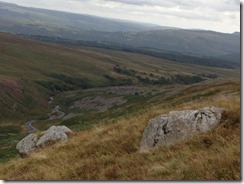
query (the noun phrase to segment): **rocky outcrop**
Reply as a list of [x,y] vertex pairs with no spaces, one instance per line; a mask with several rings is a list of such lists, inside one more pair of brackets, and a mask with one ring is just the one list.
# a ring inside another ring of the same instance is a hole
[[149,121],[148,126],[144,131],[142,140],[141,142],[140,151],[145,151],[165,145],[171,145],[192,136],[193,135],[200,132],[206,132],[216,127],[219,123],[221,119],[221,115],[224,109],[215,107],[205,107],[205,108],[198,110],[173,111],[168,114],[162,115],[155,118]]
[[37,147],[45,147],[47,145],[52,144],[58,141],[64,141],[68,140],[68,138],[67,133],[71,133],[71,130],[65,126],[53,126],[47,130],[44,134],[45,135],[41,136],[36,144]]
[[36,148],[36,144],[38,139],[36,134],[32,133],[30,134],[23,139],[16,145],[16,149],[18,149],[20,155],[23,156],[23,157],[28,155],[32,153]]
[[46,131],[41,133],[43,134],[39,139],[37,134],[33,133],[30,134],[23,139],[16,145],[16,149],[18,150],[20,155],[24,157],[29,155],[35,151],[38,148],[44,147],[48,145],[53,144],[60,141],[64,141],[68,140],[68,136],[72,131],[68,128],[65,126],[52,126]]

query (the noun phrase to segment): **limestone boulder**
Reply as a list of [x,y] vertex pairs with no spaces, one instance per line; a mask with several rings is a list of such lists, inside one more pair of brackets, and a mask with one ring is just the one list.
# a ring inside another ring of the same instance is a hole
[[34,152],[37,148],[42,148],[60,141],[64,141],[68,140],[68,136],[72,131],[68,128],[65,126],[51,126],[47,131],[43,132],[42,131],[42,135],[39,139],[37,134],[33,133],[30,134],[20,141],[16,146],[16,148],[21,156],[27,156]]
[[68,140],[68,138],[67,133],[71,133],[71,130],[65,126],[52,126],[46,131],[45,131],[44,135],[40,137],[36,144],[37,147],[46,147],[44,146],[49,145],[55,143],[59,141],[64,141]]
[[30,154],[35,151],[36,148],[36,144],[38,139],[36,134],[32,133],[30,134],[23,139],[16,145],[16,149],[18,150],[20,155],[23,157],[24,157]]
[[205,107],[205,108],[198,110],[173,111],[168,114],[161,115],[149,121],[147,128],[144,131],[140,147],[140,151],[145,151],[165,145],[171,145],[183,140],[191,136],[200,132],[206,132],[216,127],[219,123],[221,119],[221,115],[224,110],[223,108],[213,107]]

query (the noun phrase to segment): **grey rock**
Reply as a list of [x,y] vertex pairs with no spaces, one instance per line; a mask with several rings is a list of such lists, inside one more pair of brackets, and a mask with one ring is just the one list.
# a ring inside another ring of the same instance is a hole
[[60,141],[64,141],[68,140],[68,134],[72,132],[70,129],[65,126],[51,126],[47,131],[43,132],[43,134],[38,140],[38,136],[34,133],[32,133],[27,136],[23,139],[16,145],[16,149],[18,149],[20,155],[23,156],[27,156],[34,152],[37,148],[39,148],[44,147],[48,145],[53,144]]
[[68,128],[65,126],[52,126],[46,131],[45,131],[44,135],[40,137],[36,145],[38,147],[43,147],[47,145],[52,144],[59,141],[64,141],[68,140],[68,138],[67,133],[71,133],[72,131]]
[[224,110],[223,108],[211,107],[205,107],[205,108],[198,110],[173,111],[168,114],[162,115],[155,118],[149,121],[148,126],[144,131],[143,136],[140,147],[140,151],[145,151],[165,145],[171,145],[183,140],[191,136],[200,132],[206,132],[216,127],[219,123],[221,119],[221,115]]
[[38,139],[36,134],[32,133],[30,134],[23,139],[16,145],[16,149],[18,150],[20,155],[24,157],[30,154],[35,151],[36,147],[36,144]]

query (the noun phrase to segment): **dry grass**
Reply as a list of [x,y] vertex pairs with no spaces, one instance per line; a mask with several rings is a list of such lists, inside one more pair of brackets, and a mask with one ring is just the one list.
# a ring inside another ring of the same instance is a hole
[[[120,119],[115,124],[97,126],[90,130],[75,133],[67,143],[63,143],[57,144],[33,154],[30,158],[14,160],[0,167],[0,178],[6,180],[240,180],[240,98],[238,94],[234,95],[221,93],[213,96],[201,98],[190,102],[181,103],[176,107],[158,105],[147,110],[146,112],[135,115],[128,115],[127,117]],[[143,131],[147,124],[148,120],[162,113],[167,113],[172,110],[194,109],[210,105],[215,106],[223,107],[227,109],[219,126],[209,133],[198,135],[175,145],[158,149],[147,153],[142,153],[138,152],[141,138]]]

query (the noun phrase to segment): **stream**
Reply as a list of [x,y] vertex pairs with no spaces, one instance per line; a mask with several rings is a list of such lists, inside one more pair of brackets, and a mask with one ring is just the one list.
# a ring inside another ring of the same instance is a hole
[[[27,127],[27,131],[28,133],[32,133],[36,131],[37,129],[33,126],[34,125],[32,124],[37,122],[50,120],[59,119],[63,118],[66,114],[63,112],[61,110],[60,106],[56,105],[55,106],[51,112],[46,115],[48,115],[48,119],[44,120],[30,120],[25,123],[26,127]],[[50,97],[49,100],[48,104],[49,102],[49,104],[53,103],[53,97]]]

